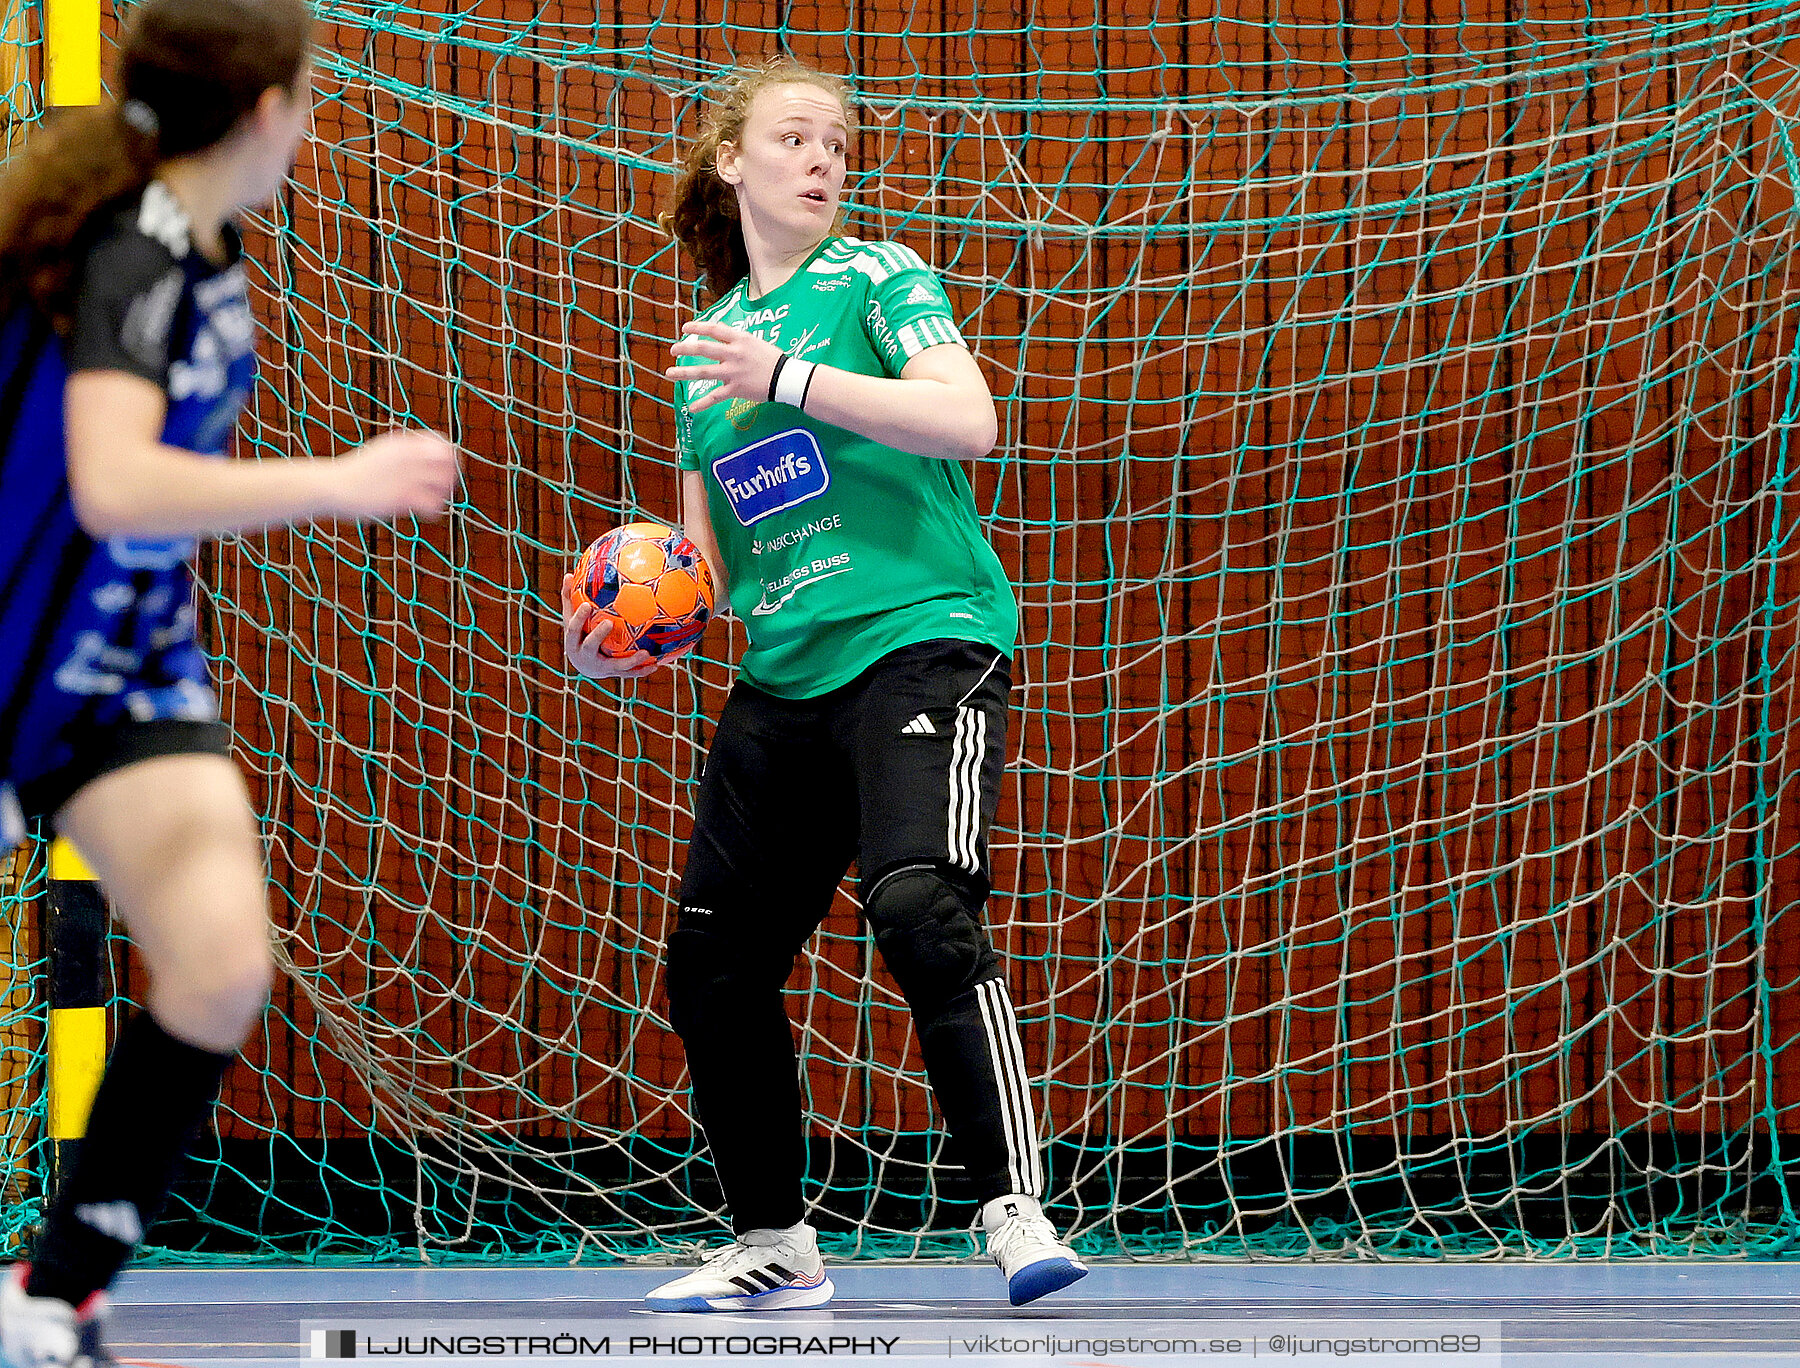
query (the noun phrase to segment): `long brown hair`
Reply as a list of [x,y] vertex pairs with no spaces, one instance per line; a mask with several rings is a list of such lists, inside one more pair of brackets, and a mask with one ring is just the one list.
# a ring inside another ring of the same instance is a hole
[[770,86],[810,83],[837,98],[854,130],[848,86],[842,79],[788,57],[777,57],[735,72],[720,97],[708,106],[699,135],[683,154],[669,208],[659,217],[659,223],[694,259],[711,295],[720,296],[748,273],[748,262],[734,188],[719,179],[715,168],[720,143],[741,144],[748,113],[757,94]]
[[27,298],[63,332],[70,326],[80,261],[106,212],[143,190],[163,161],[203,151],[225,139],[270,87],[292,88],[310,55],[315,22],[308,0],[145,0],[136,6],[122,41],[114,95],[95,107],[51,116],[0,174],[0,312],[7,312]]

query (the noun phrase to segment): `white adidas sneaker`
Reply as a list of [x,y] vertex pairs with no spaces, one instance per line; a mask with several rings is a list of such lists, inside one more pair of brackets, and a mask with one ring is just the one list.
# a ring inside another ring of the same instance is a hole
[[1063,1244],[1035,1198],[1019,1194],[1008,1194],[984,1204],[981,1218],[987,1238],[988,1253],[1007,1278],[1009,1298],[1013,1306],[1024,1305],[1067,1286],[1087,1275],[1088,1269],[1070,1248]]
[[13,1266],[0,1281],[0,1358],[8,1368],[112,1368],[116,1361],[102,1342],[101,1329],[109,1305],[103,1293],[95,1293],[78,1309],[56,1297],[32,1297],[24,1290],[30,1267],[22,1263]]
[[752,1311],[823,1306],[836,1291],[825,1271],[812,1226],[802,1223],[786,1230],[766,1229],[751,1230],[706,1258],[699,1269],[656,1288],[644,1300],[650,1310],[675,1312]]

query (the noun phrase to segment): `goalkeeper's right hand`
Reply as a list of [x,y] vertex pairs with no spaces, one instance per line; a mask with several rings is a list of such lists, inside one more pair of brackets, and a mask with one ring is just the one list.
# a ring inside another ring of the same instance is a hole
[[591,678],[642,678],[654,672],[662,662],[642,649],[614,653],[607,649],[616,632],[622,644],[627,640],[623,625],[617,617],[598,609],[590,601],[576,596],[574,575],[564,574],[561,586],[563,636],[566,658],[578,673]]

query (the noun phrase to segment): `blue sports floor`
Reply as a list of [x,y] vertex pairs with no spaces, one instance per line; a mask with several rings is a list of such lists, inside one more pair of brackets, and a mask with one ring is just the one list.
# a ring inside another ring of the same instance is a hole
[[[637,1309],[637,1297],[672,1274],[667,1269],[277,1268],[137,1270],[117,1286],[112,1348],[125,1361],[219,1367],[341,1356],[347,1338],[362,1356],[445,1364],[544,1356],[517,1350],[533,1336],[561,1336],[555,1357],[627,1358],[645,1363],[882,1361],[889,1364],[1000,1363],[1115,1368],[1143,1365],[1264,1363],[1503,1364],[1511,1368],[1792,1364],[1800,1368],[1800,1264],[1626,1263],[1523,1265],[1101,1265],[1083,1282],[1030,1308],[1010,1309],[992,1266],[834,1265],[838,1299],[817,1311],[698,1317],[657,1316]],[[1403,1341],[1400,1351],[1383,1350],[1384,1326]],[[1445,1350],[1421,1335],[1458,1337]],[[1112,1336],[1095,1352],[1092,1335]],[[1172,1325],[1187,1338],[1169,1342]]]

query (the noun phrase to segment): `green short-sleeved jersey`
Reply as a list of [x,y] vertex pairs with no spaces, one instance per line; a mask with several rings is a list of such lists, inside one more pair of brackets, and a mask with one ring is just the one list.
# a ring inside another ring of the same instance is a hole
[[[982,642],[1010,656],[1017,632],[1017,606],[1000,564],[981,533],[967,476],[958,462],[910,455],[812,418],[785,404],[737,399],[692,415],[688,409],[714,382],[678,384],[676,401],[682,469],[704,471],[711,518],[731,587],[731,602],[750,639],[740,667],[748,682],[779,697],[810,698],[845,683],[886,654],[908,644],[942,638]],[[962,343],[941,284],[917,254],[901,245],[831,237],[780,287],[757,299],[743,280],[700,317],[754,332],[793,356],[867,375],[897,377],[911,357],[932,346]]]

